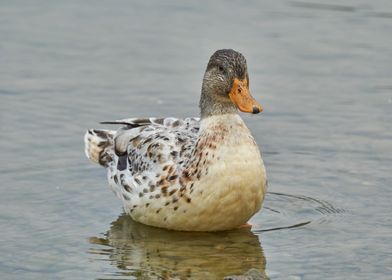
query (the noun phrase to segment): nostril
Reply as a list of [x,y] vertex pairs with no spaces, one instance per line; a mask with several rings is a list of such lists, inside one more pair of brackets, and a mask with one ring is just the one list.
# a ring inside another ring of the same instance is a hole
[[252,113],[255,114],[260,113],[260,111],[258,107],[254,106],[253,107]]

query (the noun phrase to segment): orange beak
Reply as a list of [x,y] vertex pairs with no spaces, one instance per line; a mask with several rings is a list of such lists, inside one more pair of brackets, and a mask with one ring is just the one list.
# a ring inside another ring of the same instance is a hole
[[250,113],[256,114],[262,112],[263,108],[251,95],[248,88],[248,82],[246,78],[244,80],[240,80],[236,78],[235,78],[231,89],[229,93],[229,96],[231,100],[237,107],[240,111]]

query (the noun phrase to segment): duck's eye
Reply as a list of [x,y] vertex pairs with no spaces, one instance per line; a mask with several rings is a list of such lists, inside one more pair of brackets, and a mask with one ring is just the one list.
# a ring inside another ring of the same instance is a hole
[[223,73],[225,72],[225,70],[222,66],[218,66],[218,70]]

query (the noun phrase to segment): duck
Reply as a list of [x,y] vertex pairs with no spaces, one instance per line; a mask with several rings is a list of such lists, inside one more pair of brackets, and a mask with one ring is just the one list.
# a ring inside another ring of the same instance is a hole
[[249,78],[246,59],[241,53],[230,49],[221,49],[213,53],[208,62],[202,83],[199,105],[200,117],[177,118],[171,117],[162,118],[154,117],[130,118],[100,123],[110,125],[119,125],[120,129],[88,129],[84,137],[86,157],[106,169],[108,182],[113,192],[122,202],[124,211],[135,221],[146,225],[180,231],[201,231],[205,232],[231,230],[244,226],[252,216],[260,210],[267,190],[267,177],[262,157],[256,141],[240,116],[239,111],[252,114],[257,114],[263,111],[263,107],[251,96],[249,86]]

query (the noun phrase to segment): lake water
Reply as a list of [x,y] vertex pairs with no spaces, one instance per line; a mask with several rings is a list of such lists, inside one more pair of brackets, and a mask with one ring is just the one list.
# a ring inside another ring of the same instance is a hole
[[[0,279],[222,279],[227,276],[240,275],[261,279],[391,279],[392,267],[392,1],[332,1],[216,1],[212,3],[199,1],[18,1],[0,1],[0,161],[1,165],[0,182]],[[86,128],[100,127],[97,122],[135,116],[197,116],[201,80],[210,55],[219,48],[233,48],[243,53],[248,61],[251,91],[265,108],[264,114],[254,116],[242,115],[262,149],[269,178],[269,190],[263,210],[252,218],[253,228],[219,233],[188,233],[172,232],[136,224],[123,215],[120,203],[109,189],[103,169],[90,163],[83,153],[83,135]]]

